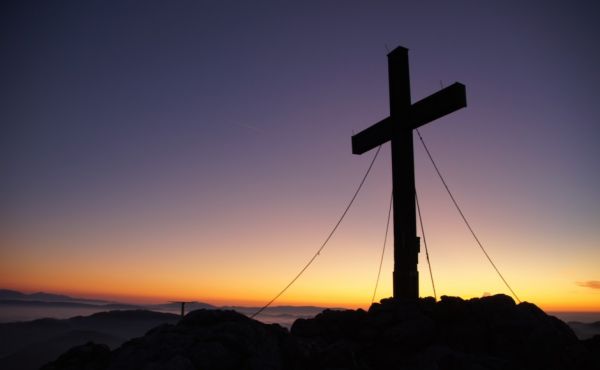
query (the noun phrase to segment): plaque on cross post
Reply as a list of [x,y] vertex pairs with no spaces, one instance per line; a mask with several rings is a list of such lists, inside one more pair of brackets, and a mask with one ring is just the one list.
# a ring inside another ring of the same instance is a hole
[[415,184],[414,171],[413,130],[436,119],[453,112],[466,106],[466,90],[464,85],[457,82],[411,105],[408,54],[408,48],[398,47],[388,54],[390,116],[384,119],[352,137],[352,154],[362,154],[388,141],[391,141],[394,236],[394,255],[393,294],[394,298],[415,299],[419,297],[418,263],[419,241],[416,231]]

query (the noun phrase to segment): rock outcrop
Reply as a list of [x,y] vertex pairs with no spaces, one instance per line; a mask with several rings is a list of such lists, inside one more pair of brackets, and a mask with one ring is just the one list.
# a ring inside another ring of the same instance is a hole
[[98,370],[139,369],[180,369],[184,370],[199,369],[221,370],[232,369],[498,369],[600,369],[597,337],[581,342],[566,324],[529,303],[516,304],[509,296],[497,295],[478,299],[464,300],[454,297],[443,297],[439,303],[430,298],[408,301],[387,299],[371,306],[369,310],[324,311],[314,318],[297,320],[289,331],[275,324],[267,325],[251,319],[233,311],[199,310],[191,312],[176,325],[162,325],[151,330],[145,336],[131,340],[112,352],[102,346],[91,343],[72,349],[53,362],[46,365],[43,370],[91,369]]
[[[202,369],[220,370],[229,369],[294,369],[294,363],[298,356],[296,352],[297,347],[288,331],[278,325],[267,325],[251,319],[234,311],[200,309],[189,313],[176,325],[165,324],[152,329],[142,337],[131,340],[112,352],[105,352],[103,356],[98,356],[93,359],[87,355],[94,347],[97,353],[101,352],[98,344],[87,343],[81,350],[73,349],[54,362],[42,368],[46,370],[53,369],[118,369],[128,370],[139,369],[179,369],[183,370]],[[87,356],[91,359],[89,363],[79,360]],[[78,367],[67,367],[74,363]]]
[[408,369],[558,369],[591,368],[590,353],[566,324],[554,317],[547,315],[535,305],[528,303],[515,304],[509,296],[497,295],[478,299],[464,300],[454,297],[443,297],[437,304],[432,298],[409,302],[388,299],[372,305],[369,311],[326,311],[311,320],[297,320],[291,330],[292,335],[310,345],[311,353],[309,357],[316,368],[326,368],[335,366],[343,368]]

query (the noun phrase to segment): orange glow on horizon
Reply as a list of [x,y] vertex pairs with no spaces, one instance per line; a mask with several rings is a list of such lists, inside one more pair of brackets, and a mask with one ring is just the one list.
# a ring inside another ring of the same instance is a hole
[[[146,290],[131,291],[126,288],[109,290],[105,288],[87,289],[76,288],[68,289],[60,289],[56,286],[50,285],[34,288],[30,285],[24,285],[18,284],[6,288],[29,293],[43,291],[49,293],[69,295],[77,298],[96,299],[133,304],[155,304],[178,300],[195,301],[206,303],[216,306],[238,306],[261,307],[273,297],[266,294],[246,295],[231,295],[214,293],[201,294],[179,290],[171,294],[153,290],[149,286]],[[356,309],[368,309],[370,305],[370,298],[348,295],[336,295],[328,297],[321,295],[315,295],[307,297],[292,293],[274,302],[272,306],[311,306]],[[535,304],[546,312],[600,312],[598,301],[588,301],[584,299],[574,300],[567,302],[559,297],[546,297],[533,300],[521,297],[523,301]],[[481,296],[466,295],[457,295],[465,300]],[[374,302],[378,302],[387,296],[382,297],[378,296]]]
[[[327,231],[314,220],[306,227],[317,231],[304,233],[281,226],[285,223],[270,216],[257,222],[284,231],[270,235],[258,226],[255,230],[240,228],[239,234],[216,243],[217,238],[210,229],[200,236],[195,230],[162,235],[160,230],[145,233],[135,229],[124,234],[107,234],[80,231],[48,238],[23,235],[2,246],[2,250],[13,250],[9,258],[0,258],[0,280],[3,288],[29,292],[43,292],[132,303],[159,303],[174,300],[199,301],[218,306],[229,305],[262,306],[276,295],[290,280]],[[567,254],[547,257],[543,264],[532,266],[526,261],[535,261],[542,249],[543,242],[527,241],[527,247],[507,248],[513,240],[524,239],[517,235],[488,231],[490,252],[521,299],[533,303],[547,311],[600,311],[600,290],[581,286],[576,283],[594,279],[598,252],[594,249],[585,257]],[[372,297],[379,257],[380,230],[348,235],[348,230],[363,229],[364,220],[351,214],[340,232],[310,268],[274,305],[305,305],[346,308],[368,308]],[[468,237],[448,227],[440,234],[428,234],[438,295],[459,296],[463,298],[480,297],[488,292],[508,294],[505,287]],[[387,252],[375,301],[391,295],[392,255]],[[421,296],[433,296],[423,250],[419,266]],[[206,245],[219,247],[198,248]]]

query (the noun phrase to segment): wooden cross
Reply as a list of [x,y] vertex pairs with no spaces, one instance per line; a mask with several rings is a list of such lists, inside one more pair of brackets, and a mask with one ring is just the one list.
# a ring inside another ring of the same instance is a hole
[[390,116],[375,124],[352,137],[352,154],[361,154],[391,140],[394,228],[394,255],[393,294],[394,298],[417,299],[419,294],[418,272],[417,268],[420,243],[416,230],[415,188],[413,142],[412,130],[466,106],[466,90],[464,85],[457,82],[411,105],[409,70],[408,61],[408,48],[398,47],[388,54]]
[[181,317],[182,319],[185,315],[185,304],[188,303],[188,304],[195,303],[194,301],[170,301],[170,303],[176,303],[181,304]]

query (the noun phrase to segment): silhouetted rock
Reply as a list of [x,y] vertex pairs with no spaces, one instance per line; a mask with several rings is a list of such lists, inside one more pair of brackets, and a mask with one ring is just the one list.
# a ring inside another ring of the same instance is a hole
[[202,309],[189,313],[176,325],[162,325],[150,331],[143,337],[132,340],[113,352],[109,369],[215,369],[293,369],[298,356],[293,340],[286,330],[277,325],[267,325],[251,319],[234,311],[208,310]]
[[583,339],[583,343],[591,354],[593,354],[593,360],[595,360],[595,363],[600,364],[600,335],[595,335],[594,337],[584,340]]
[[101,343],[105,346],[110,347],[116,347],[125,341],[121,338],[115,337],[107,334],[92,331],[74,330],[55,336],[47,340],[36,342],[19,349],[0,359],[0,369],[23,370],[37,370],[44,364],[60,355],[70,348],[89,342]]
[[385,299],[371,306],[369,310],[326,310],[311,319],[297,319],[290,332],[276,324],[269,325],[253,320],[233,311],[201,310],[191,312],[176,325],[162,325],[152,330],[142,337],[129,341],[111,353],[109,362],[102,356],[95,357],[80,349],[64,355],[45,369],[71,369],[60,364],[73,363],[99,370],[142,369],[379,369],[600,369],[600,361],[598,357],[600,336],[581,342],[566,324],[529,303],[516,304],[509,296],[498,295],[482,298],[466,300],[454,297],[443,297],[438,303],[430,298],[406,300]]
[[42,319],[26,322],[0,323],[0,369],[23,370],[34,370],[74,346],[89,342],[103,343],[112,348],[116,348],[127,340],[142,335],[152,328],[163,323],[175,323],[180,320],[178,315],[141,310],[119,311],[102,312],[87,316],[79,316],[64,320],[52,319]]
[[57,369],[68,370],[98,370],[105,369],[110,359],[110,350],[108,346],[101,344],[96,344],[91,341],[86,344],[74,347],[62,355],[55,361],[44,366],[39,370],[53,370]]
[[313,368],[324,368],[332,366],[332,362],[341,361],[336,365],[346,368],[437,368],[442,369],[465,368],[562,369],[585,368],[590,352],[575,336],[570,328],[560,320],[546,314],[534,305],[529,303],[516,304],[509,296],[497,295],[478,299],[465,300],[455,297],[442,297],[441,301],[436,303],[431,299],[421,299],[417,301],[407,301],[388,299],[372,305],[367,314],[362,314],[358,311],[333,315],[325,311],[313,319],[296,321],[291,330],[292,335],[299,337],[311,351],[307,356],[314,361]]

